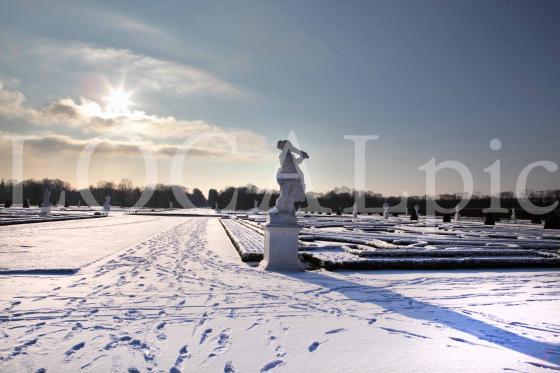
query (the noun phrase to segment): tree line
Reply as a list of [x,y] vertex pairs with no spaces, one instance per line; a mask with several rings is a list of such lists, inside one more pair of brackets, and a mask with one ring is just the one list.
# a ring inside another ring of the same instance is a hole
[[[191,205],[185,207],[207,207],[223,209],[251,210],[257,204],[260,209],[265,210],[275,205],[279,192],[259,188],[251,184],[239,187],[227,187],[220,190],[211,188],[206,195],[198,188],[188,189],[182,186],[158,184],[154,186],[146,187],[134,186],[130,180],[124,179],[119,182],[101,181],[87,188],[98,205],[102,205],[106,196],[111,196],[111,205],[125,208],[134,206],[142,194],[148,191],[151,195],[143,207],[152,208],[164,208],[184,206],[185,196]],[[48,188],[51,192],[51,203],[55,205],[76,206],[89,204],[84,200],[82,191],[59,179],[26,180],[22,182],[1,179],[0,184],[0,203],[10,206],[14,188],[22,190],[24,204],[28,202],[32,206],[38,206],[42,202],[44,190]],[[353,188],[338,187],[323,193],[308,192],[307,196],[318,202],[325,213],[328,209],[333,213],[340,213],[353,208],[356,192]],[[518,217],[523,219],[523,212],[518,200],[513,192],[504,192],[496,196],[491,196],[480,193],[474,194],[461,213],[466,216],[480,216],[480,210],[490,207],[492,199],[499,199],[501,208],[518,210]],[[421,212],[425,212],[428,203],[435,201],[444,208],[454,208],[464,195],[457,194],[442,194],[435,197],[425,196],[409,196],[406,200],[406,209],[412,209],[417,205]],[[401,206],[402,196],[384,196],[379,193],[366,191],[361,193],[367,208],[382,208],[385,203],[389,204],[391,211],[401,213],[405,211],[395,211],[395,206]],[[560,200],[560,189],[541,191],[531,191],[525,197],[537,206],[547,206]],[[298,208],[312,212],[318,212],[317,204],[300,203]]]

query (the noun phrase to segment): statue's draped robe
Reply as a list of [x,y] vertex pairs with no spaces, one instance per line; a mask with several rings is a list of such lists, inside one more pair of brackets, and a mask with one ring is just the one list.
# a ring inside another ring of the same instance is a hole
[[298,165],[302,162],[303,158],[294,159],[294,156],[287,146],[282,152],[279,157],[281,166],[277,173],[277,180],[281,187],[281,191],[282,197],[284,197],[295,202],[301,202],[305,201],[305,186],[303,174]]

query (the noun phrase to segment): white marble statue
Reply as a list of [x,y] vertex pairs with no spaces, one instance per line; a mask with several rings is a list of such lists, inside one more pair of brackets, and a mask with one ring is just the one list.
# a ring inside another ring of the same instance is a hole
[[459,207],[457,204],[455,207],[455,219],[456,221],[460,220],[460,212]]
[[59,200],[57,204],[58,205],[63,207],[64,208],[66,204],[66,197],[65,192],[64,190],[60,192]]
[[256,200],[254,200],[254,205],[253,209],[249,210],[254,214],[258,214],[260,211],[260,210],[258,206],[258,201]]
[[111,208],[111,198],[110,196],[106,196],[105,199],[103,206],[103,211],[108,214],[110,212]]
[[296,148],[287,140],[280,140],[276,146],[281,150],[280,158],[280,167],[277,173],[277,180],[280,186],[280,195],[276,202],[276,206],[269,211],[267,223],[263,224],[264,234],[264,256],[260,266],[266,270],[287,272],[304,270],[303,266],[299,259],[298,251],[299,243],[298,239],[301,226],[297,224],[295,209],[295,203],[306,201],[304,178],[299,166],[303,160],[309,158],[308,154]]
[[512,208],[511,211],[511,219],[512,221],[516,221],[516,213],[515,208]]
[[51,210],[50,195],[50,189],[46,188],[44,191],[43,196],[43,200],[41,204],[41,214],[49,214]]
[[353,206],[353,221],[357,221],[358,219],[358,209],[357,202],[355,202]]
[[276,178],[280,188],[280,195],[276,202],[276,206],[271,209],[269,213],[269,221],[274,222],[290,224],[297,224],[295,213],[295,202],[303,202],[306,200],[305,193],[305,186],[303,174],[299,167],[303,160],[310,158],[307,153],[298,149],[291,144],[289,140],[279,140],[276,147],[282,151],[279,157],[280,167],[277,172]]
[[383,205],[383,215],[384,219],[388,219],[389,217],[389,205],[386,201]]

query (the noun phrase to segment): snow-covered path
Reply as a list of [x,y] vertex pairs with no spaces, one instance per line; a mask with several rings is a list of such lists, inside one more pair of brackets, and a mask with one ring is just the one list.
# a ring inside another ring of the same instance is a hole
[[116,252],[147,238],[173,225],[178,224],[184,220],[179,217],[137,216],[126,215],[121,212],[113,212],[110,216],[101,218],[81,220],[73,220],[9,226],[0,226],[0,236],[2,240],[0,246],[0,272],[13,271],[23,272],[30,271],[56,272],[65,269],[78,270],[83,266]]
[[43,367],[48,371],[166,371],[213,372],[306,371],[343,372],[370,371],[548,371],[560,364],[560,275],[553,271],[359,272],[310,272],[291,275],[268,273],[243,264],[216,218],[191,218],[113,256],[84,268],[76,275],[54,277],[0,276],[1,312],[0,371],[35,371]]

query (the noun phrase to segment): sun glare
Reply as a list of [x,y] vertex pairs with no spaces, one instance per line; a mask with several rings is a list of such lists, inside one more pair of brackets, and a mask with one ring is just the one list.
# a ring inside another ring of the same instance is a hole
[[130,99],[132,93],[124,91],[121,87],[121,89],[111,90],[108,96],[104,99],[107,105],[106,107],[107,111],[119,113],[128,111],[129,107],[132,103]]

